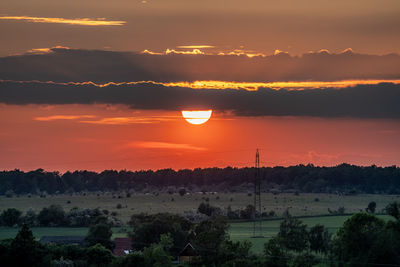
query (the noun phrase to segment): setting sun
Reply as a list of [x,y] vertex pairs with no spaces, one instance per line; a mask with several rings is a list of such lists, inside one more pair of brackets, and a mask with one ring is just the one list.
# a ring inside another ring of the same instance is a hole
[[196,125],[203,124],[209,120],[212,114],[212,110],[201,110],[197,111],[182,111],[182,115],[185,120],[190,123]]

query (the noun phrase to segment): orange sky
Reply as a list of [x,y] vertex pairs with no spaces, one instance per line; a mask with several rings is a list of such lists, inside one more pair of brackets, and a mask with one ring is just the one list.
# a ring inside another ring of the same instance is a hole
[[0,137],[0,169],[15,169],[30,170],[38,168],[62,171],[80,169],[99,170],[108,169],[126,169],[193,168],[199,167],[252,166],[256,147],[261,149],[261,160],[263,166],[306,164],[311,163],[318,165],[336,165],[344,162],[363,165],[400,165],[400,120],[346,119],[330,119],[299,117],[232,117],[227,114],[215,114],[206,124],[198,126],[187,123],[178,112],[131,110],[123,106],[89,105],[76,105],[44,106],[30,105],[24,106],[0,105]]
[[[80,169],[99,170],[108,169],[141,169],[252,166],[256,148],[260,148],[262,166],[308,164],[331,166],[342,163],[365,165],[400,165],[400,109],[398,102],[400,95],[400,0],[231,0],[227,1],[207,0],[84,0],[0,0],[0,170],[17,168],[27,170],[39,168],[62,171]],[[181,109],[213,109],[213,115],[207,123],[198,126],[187,123],[181,116]]]

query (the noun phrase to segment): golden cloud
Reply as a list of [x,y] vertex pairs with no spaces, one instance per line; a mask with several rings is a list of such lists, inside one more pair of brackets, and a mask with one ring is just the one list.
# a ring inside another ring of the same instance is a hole
[[35,117],[34,120],[41,121],[46,121],[63,120],[73,120],[87,118],[93,118],[97,116],[89,115],[51,115],[53,116],[39,117]]
[[26,16],[0,16],[0,20],[19,20],[36,23],[48,23],[65,24],[72,25],[95,26],[121,26],[127,23],[125,22],[127,21],[108,21],[103,18],[94,19],[84,18],[69,19],[61,18],[36,17]]
[[203,151],[207,149],[203,147],[199,147],[188,144],[173,143],[165,142],[158,142],[145,141],[141,142],[134,142],[127,144],[127,147],[136,147],[140,148],[157,149],[177,149],[192,150]]
[[183,45],[181,46],[177,46],[177,48],[190,49],[198,49],[211,48],[215,48],[215,46],[205,45]]
[[119,125],[138,124],[144,124],[159,123],[165,121],[170,121],[174,119],[178,118],[178,116],[157,116],[159,117],[153,116],[149,116],[151,117],[118,117],[104,118],[97,120],[83,120],[78,122],[83,123],[93,124],[108,125]]
[[168,87],[178,87],[196,89],[230,89],[239,90],[256,91],[261,88],[269,88],[277,90],[283,89],[292,90],[317,89],[330,88],[344,88],[359,85],[374,85],[382,83],[387,83],[400,84],[400,79],[375,79],[373,80],[353,80],[331,81],[299,81],[277,82],[246,82],[224,81],[217,81],[213,80],[188,82],[164,82],[148,81],[126,82],[120,82],[96,83],[91,81],[85,82],[70,82],[60,83],[52,81],[35,81],[37,80],[25,81],[0,80],[0,82],[8,82],[24,84],[34,83],[41,84],[68,85],[92,85],[101,88],[111,86],[136,85],[143,84],[149,84],[160,85]]

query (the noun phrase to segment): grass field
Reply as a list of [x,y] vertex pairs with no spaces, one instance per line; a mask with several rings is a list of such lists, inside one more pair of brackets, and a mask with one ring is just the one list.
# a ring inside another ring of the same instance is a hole
[[[35,238],[38,240],[43,236],[86,236],[88,229],[87,227],[33,227],[31,229]],[[18,232],[20,228],[8,227],[0,227],[0,240],[10,238],[14,238]],[[114,227],[112,229],[113,233],[112,240],[116,237],[126,237],[128,228],[120,227],[121,228]]]
[[[24,212],[31,209],[37,212],[51,204],[59,204],[66,210],[76,207],[83,208],[99,208],[117,212],[117,218],[126,223],[132,214],[141,212],[152,213],[165,212],[180,213],[191,210],[196,210],[199,205],[207,197],[210,204],[225,209],[230,205],[233,209],[240,209],[253,202],[253,197],[243,193],[224,193],[206,194],[198,193],[182,196],[175,194],[171,195],[166,193],[163,193],[157,196],[153,194],[134,194],[129,198],[122,195],[107,193],[99,195],[91,193],[86,195],[50,195],[45,198],[24,196],[9,198],[2,196],[0,198],[0,211],[11,207],[16,208]],[[293,216],[304,216],[328,214],[328,208],[332,210],[336,210],[341,206],[345,207],[345,213],[352,213],[357,212],[366,208],[369,202],[374,201],[377,203],[377,211],[382,210],[389,202],[396,201],[400,201],[400,197],[392,195],[360,195],[348,196],[332,194],[301,194],[298,196],[287,193],[275,195],[268,193],[262,193],[262,209],[266,211],[274,210],[279,217],[287,208]],[[117,204],[121,204],[122,208],[117,210]]]
[[[253,234],[253,222],[234,222],[230,224],[229,232],[231,240],[238,241],[249,240],[253,243],[252,251],[256,253],[262,253],[264,244],[272,237],[276,235],[279,231],[279,226],[282,220],[267,220],[262,223],[262,230],[264,238],[250,238]],[[317,224],[321,224],[328,228],[329,232],[334,233],[338,230],[349,217],[352,217],[349,215],[342,216],[325,216],[317,217],[301,218],[299,219],[309,227],[315,226]],[[391,217],[387,215],[376,215],[380,218],[390,221]]]

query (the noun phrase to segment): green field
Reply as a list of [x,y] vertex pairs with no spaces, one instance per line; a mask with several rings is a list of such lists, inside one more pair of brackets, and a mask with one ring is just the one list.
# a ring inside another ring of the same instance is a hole
[[[262,253],[263,249],[263,245],[272,237],[276,235],[279,231],[279,226],[282,220],[268,220],[262,222],[262,230],[264,238],[250,238],[253,234],[253,222],[236,222],[230,223],[229,233],[232,240],[237,241],[249,240],[253,243],[252,251],[256,253]],[[301,218],[299,219],[309,227],[315,226],[317,224],[321,224],[328,228],[329,232],[334,233],[338,230],[349,217],[352,217],[349,215],[342,216],[325,216],[317,217]],[[387,215],[376,215],[380,218],[390,221],[391,217]]]
[[[38,240],[43,236],[86,236],[88,229],[87,227],[33,227],[31,229],[35,238]],[[14,227],[0,227],[0,240],[4,239],[13,238],[16,236],[20,228]],[[119,237],[126,237],[128,229],[124,227],[112,228],[113,234],[112,238]]]
[[[12,207],[24,211],[31,209],[38,212],[44,207],[54,204],[60,205],[67,211],[74,207],[83,208],[95,208],[106,209],[112,212],[117,212],[117,218],[126,223],[132,214],[141,212],[152,213],[166,212],[179,213],[191,210],[196,210],[200,203],[206,201],[203,199],[208,198],[211,205],[220,207],[225,210],[229,205],[234,209],[242,209],[247,205],[253,203],[253,197],[249,196],[245,193],[220,193],[210,194],[195,193],[182,196],[175,194],[171,195],[166,193],[161,193],[157,196],[151,193],[145,194],[133,194],[128,199],[123,193],[107,193],[101,194],[89,193],[85,195],[81,194],[68,195],[66,194],[48,196],[44,198],[34,195],[32,197],[24,196],[9,198],[2,196],[0,198],[0,211]],[[279,217],[287,208],[293,216],[304,216],[328,214],[328,208],[332,210],[336,210],[341,206],[345,207],[345,213],[354,213],[365,209],[370,201],[375,201],[377,204],[377,212],[381,211],[388,203],[400,200],[399,196],[391,195],[353,195],[349,196],[332,194],[301,194],[297,196],[293,194],[285,193],[274,195],[270,193],[262,193],[262,207],[263,211],[269,211],[273,210]],[[117,204],[121,204],[122,208],[117,210]]]

